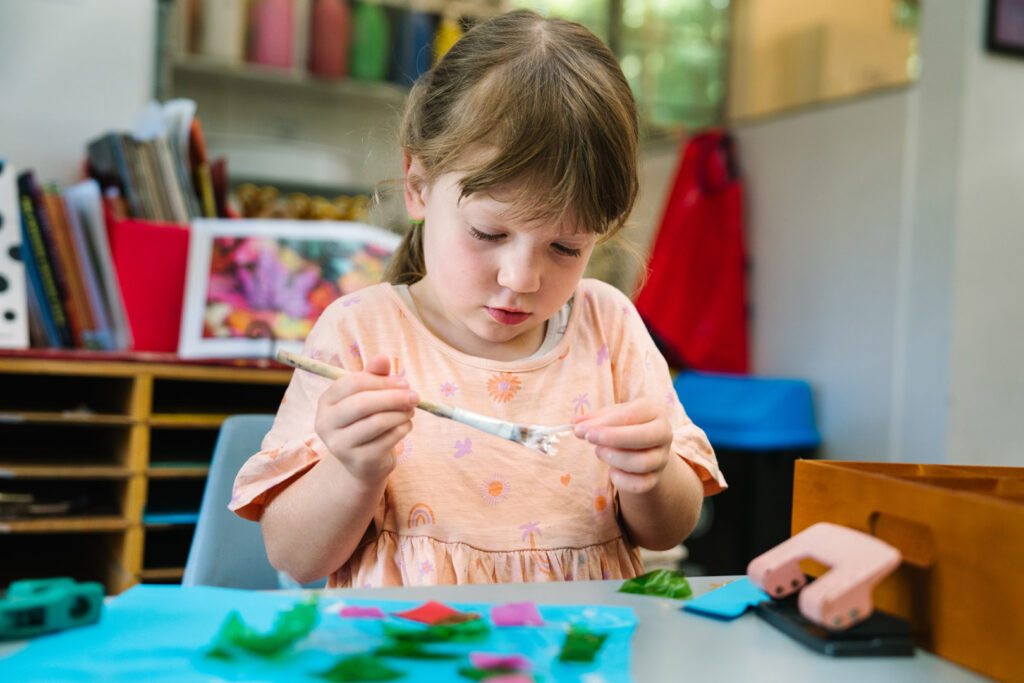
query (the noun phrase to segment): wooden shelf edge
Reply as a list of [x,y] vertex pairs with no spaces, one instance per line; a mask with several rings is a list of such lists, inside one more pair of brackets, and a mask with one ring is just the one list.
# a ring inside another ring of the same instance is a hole
[[139,578],[143,581],[147,579],[154,580],[182,579],[184,572],[184,567],[170,567],[168,568],[158,568],[142,569],[139,573]]
[[160,413],[151,415],[147,420],[147,424],[151,427],[164,428],[217,428],[230,415],[226,414],[186,414]]
[[109,465],[82,465],[78,464],[58,465],[30,465],[0,462],[0,479],[16,478],[37,479],[126,479],[132,476],[133,472],[126,467]]
[[123,531],[129,528],[130,520],[115,516],[94,516],[92,517],[63,517],[43,518],[28,520],[18,520],[14,519],[0,520],[0,534],[41,533],[63,533],[67,532],[80,533],[115,531]]
[[0,423],[17,424],[31,423],[36,424],[69,424],[86,425],[128,426],[135,423],[135,418],[128,415],[100,414],[65,411],[66,412],[38,411],[0,411]]
[[150,467],[146,472],[147,478],[152,479],[202,478],[209,475],[209,466],[203,465],[197,465],[195,466],[155,467]]

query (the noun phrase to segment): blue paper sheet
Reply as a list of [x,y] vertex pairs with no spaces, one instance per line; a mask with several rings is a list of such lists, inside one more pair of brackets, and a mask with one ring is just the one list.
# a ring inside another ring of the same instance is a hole
[[686,603],[683,610],[722,619],[731,619],[740,616],[749,608],[762,602],[771,600],[769,595],[751,583],[748,577],[743,577],[702,595]]
[[[274,659],[247,658],[243,661],[223,662],[204,656],[227,615],[236,609],[251,627],[269,632],[278,613],[289,609],[301,599],[293,595],[244,591],[222,588],[137,585],[108,603],[99,623],[35,639],[26,648],[0,662],[0,680],[95,681],[321,681],[315,674],[329,669],[340,656],[365,652],[384,643],[381,621],[339,617],[335,608],[340,598],[346,605],[375,606],[389,614],[416,607],[424,601],[388,601],[344,598],[343,592],[323,597],[320,623],[293,651]],[[609,681],[630,680],[631,636],[637,622],[631,608],[604,606],[537,606],[546,623],[543,627],[493,627],[487,640],[479,643],[442,643],[437,648],[467,655],[471,651],[517,653],[534,661],[533,673],[544,680],[578,680],[582,676],[595,674]],[[556,661],[570,624],[580,623],[609,635],[593,664],[563,663]],[[402,681],[467,681],[456,672],[469,661],[465,658],[453,661],[429,661],[388,658],[387,666],[408,673]],[[479,612],[490,626],[489,603],[446,603],[458,610]]]

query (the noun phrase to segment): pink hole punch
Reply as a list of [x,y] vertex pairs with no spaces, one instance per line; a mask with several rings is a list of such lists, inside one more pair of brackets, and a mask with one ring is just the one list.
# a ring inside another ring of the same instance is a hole
[[[833,631],[846,629],[867,619],[873,611],[872,594],[875,585],[894,570],[901,562],[901,552],[894,547],[870,535],[843,526],[823,522],[815,524],[752,560],[747,569],[749,580],[774,598],[783,598],[799,591],[798,604],[800,613],[810,621]],[[807,579],[798,564],[801,559],[811,559],[830,566],[828,571],[804,589]]]

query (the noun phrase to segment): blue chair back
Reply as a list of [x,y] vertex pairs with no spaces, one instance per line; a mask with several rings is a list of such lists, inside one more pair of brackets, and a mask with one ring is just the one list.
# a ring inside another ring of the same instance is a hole
[[259,524],[239,517],[227,508],[232,492],[235,476],[246,460],[260,449],[263,438],[272,426],[274,415],[251,414],[230,416],[222,423],[215,446],[194,535],[185,567],[182,585],[201,585],[260,590],[269,590],[288,587],[268,561]]

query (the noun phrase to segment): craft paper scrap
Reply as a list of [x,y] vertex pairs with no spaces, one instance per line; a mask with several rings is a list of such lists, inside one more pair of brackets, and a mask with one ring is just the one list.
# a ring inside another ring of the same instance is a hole
[[530,671],[532,668],[532,663],[528,659],[516,654],[506,654],[482,652],[472,652],[468,655],[472,666],[478,669],[509,669],[517,671]]
[[329,681],[342,682],[394,680],[406,676],[403,672],[391,668],[383,661],[377,657],[370,655],[356,655],[342,658],[330,669],[319,674],[320,677]]
[[722,619],[732,619],[740,616],[749,608],[763,602],[771,599],[767,593],[753,585],[747,577],[743,577],[702,595],[688,602],[683,608],[686,611]]
[[607,633],[595,633],[582,626],[574,625],[566,636],[562,649],[559,655],[559,660],[565,662],[592,662],[608,637]]
[[[314,683],[318,680],[352,680],[359,677],[400,675],[402,681],[467,682],[462,670],[484,672],[483,680],[545,681],[584,680],[629,681],[636,618],[631,608],[602,605],[538,605],[543,626],[497,626],[490,620],[491,603],[451,603],[451,610],[487,615],[469,622],[432,626],[395,616],[420,606],[423,602],[345,598],[345,606],[381,610],[385,618],[343,618],[337,605],[317,607],[315,626],[303,637],[300,628],[284,627],[285,640],[294,639],[272,656],[261,656],[232,645],[230,659],[210,658],[207,653],[232,612],[237,612],[239,632],[262,637],[272,634],[283,614],[304,616],[295,622],[309,623],[309,612],[303,600],[294,593],[246,591],[223,588],[139,585],[111,599],[99,623],[32,639],[23,649],[0,660],[0,680],[122,681],[154,683],[222,680]],[[573,628],[605,639],[591,661],[559,660],[559,654]],[[471,659],[472,652],[524,658],[532,669],[477,669]]]
[[443,624],[452,624],[479,619],[479,614],[461,612],[441,603],[434,601],[429,601],[416,608],[395,615],[399,617],[432,625]]
[[692,597],[693,593],[685,574],[681,571],[675,571],[664,569],[659,569],[628,580],[620,587],[619,592],[631,593],[665,597],[676,599],[688,599]]
[[536,605],[532,602],[509,603],[492,607],[490,612],[491,618],[496,626],[526,626],[530,625],[539,626],[544,624]]
[[339,617],[348,618],[385,619],[386,615],[379,607],[371,607],[367,608],[355,606],[345,606],[339,610]]
[[265,634],[245,624],[240,614],[233,610],[227,617],[216,637],[208,655],[225,659],[233,658],[233,652],[237,649],[264,657],[277,655],[308,635],[319,619],[317,601],[313,599],[296,605],[289,610],[279,613],[270,632]]

